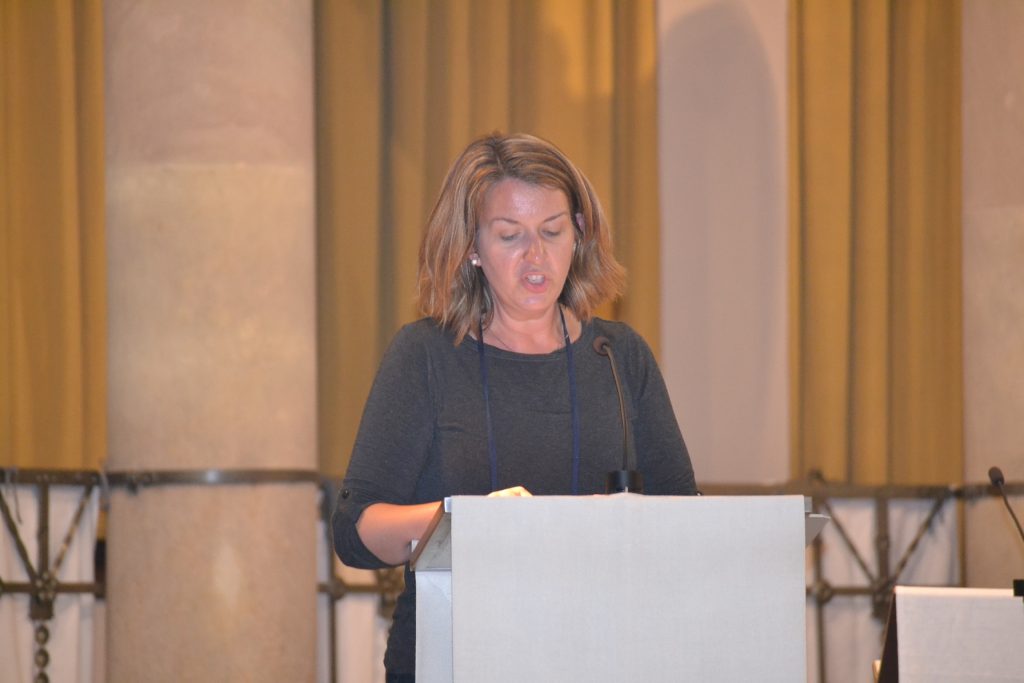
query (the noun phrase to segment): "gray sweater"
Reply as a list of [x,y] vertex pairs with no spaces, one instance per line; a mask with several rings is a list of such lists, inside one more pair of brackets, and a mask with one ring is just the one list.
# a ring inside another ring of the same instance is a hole
[[[332,521],[335,549],[342,561],[353,567],[376,568],[386,566],[360,541],[354,525],[366,506],[379,502],[410,504],[438,501],[450,495],[484,495],[491,491],[486,421],[477,342],[468,337],[457,347],[452,334],[427,318],[401,328],[384,356],[366,405]],[[593,339],[602,335],[609,339],[618,364],[639,470],[643,476],[646,495],[688,495],[696,492],[693,470],[659,370],[648,345],[626,324],[594,319],[586,323],[573,347],[580,426],[579,494],[604,493],[606,473],[622,468],[622,437],[618,399],[608,359],[593,351]],[[572,458],[571,404],[565,350],[543,355],[525,355],[485,346],[492,421],[497,457],[498,489],[521,484],[535,495],[566,495],[571,493]],[[384,663],[389,673],[415,672],[415,582],[407,568],[406,587],[397,605]]]

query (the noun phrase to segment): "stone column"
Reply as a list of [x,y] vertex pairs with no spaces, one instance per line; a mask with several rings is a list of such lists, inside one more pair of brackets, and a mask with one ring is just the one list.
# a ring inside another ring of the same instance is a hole
[[786,481],[790,473],[788,324],[787,107],[788,0],[658,0],[658,64],[661,239],[661,367],[700,484]]
[[[316,469],[314,153],[312,8],[310,0],[105,0],[107,221],[109,292],[109,470],[260,469]],[[311,483],[212,486],[173,485],[113,490],[108,526],[108,677],[110,681],[312,681],[316,667],[316,486]]]
[[[969,482],[987,482],[989,466],[1000,466],[1008,483],[1024,482],[1024,127],[1024,46],[1019,38],[1024,28],[1024,2],[963,2],[963,199],[963,297],[965,479]],[[1021,578],[1024,550],[1015,527],[1001,500],[991,497],[966,506],[966,582],[972,586],[1010,588],[1012,578]],[[1024,513],[1024,496],[1010,498],[1020,518]]]

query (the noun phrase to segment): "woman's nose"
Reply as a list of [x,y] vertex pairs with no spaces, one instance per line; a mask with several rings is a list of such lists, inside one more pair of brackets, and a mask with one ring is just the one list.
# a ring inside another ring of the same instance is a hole
[[534,262],[538,262],[544,257],[544,248],[543,241],[537,236],[531,236],[530,239],[525,256],[527,260]]

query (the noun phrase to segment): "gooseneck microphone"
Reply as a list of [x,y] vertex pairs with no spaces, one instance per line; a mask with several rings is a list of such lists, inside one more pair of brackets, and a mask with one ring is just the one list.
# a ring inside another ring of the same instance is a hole
[[1004,503],[1012,518],[1021,537],[1024,542],[1024,532],[1017,517],[1009,503],[1004,490],[1005,477],[999,467],[994,466],[989,469],[988,474],[990,481],[994,487],[998,489]]
[[609,360],[616,389],[619,403],[623,438],[623,452],[622,469],[610,472],[607,477],[606,488],[606,493],[632,492],[643,493],[643,485],[641,473],[635,469],[635,455],[630,437],[629,426],[621,384],[609,338],[599,335],[594,341],[593,348],[599,355],[606,356]]

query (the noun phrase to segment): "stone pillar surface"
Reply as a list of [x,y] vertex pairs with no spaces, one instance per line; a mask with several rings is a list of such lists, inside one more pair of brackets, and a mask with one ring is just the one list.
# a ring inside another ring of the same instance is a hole
[[[105,0],[105,37],[109,325],[109,454],[109,470],[260,469],[316,469],[314,145],[312,8],[310,0]],[[312,482],[212,486],[173,485],[113,490],[108,524],[107,669],[109,681],[312,681],[315,675],[317,490]]]
[[769,483],[787,481],[790,473],[788,326],[787,116],[787,0],[658,0],[659,151],[661,186],[661,367],[700,484]]
[[[986,483],[989,466],[1000,466],[1008,483],[1024,483],[1024,124],[1024,43],[1019,39],[1024,31],[1024,2],[963,2],[963,215],[965,480]],[[1012,578],[1024,578],[1024,546],[1001,500],[989,497],[966,506],[966,581],[970,586],[1010,588]],[[1011,498],[1019,517],[1024,517],[1024,495]]]

